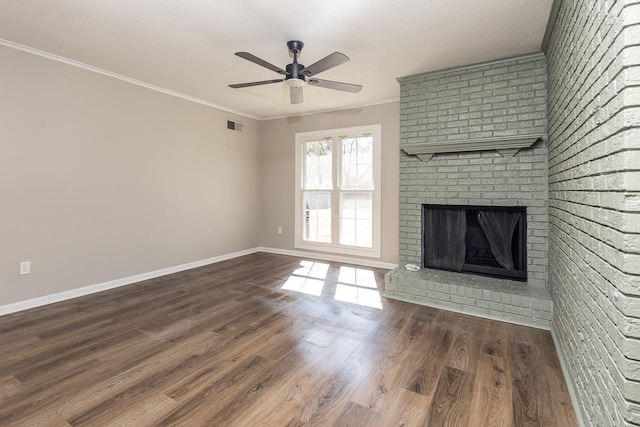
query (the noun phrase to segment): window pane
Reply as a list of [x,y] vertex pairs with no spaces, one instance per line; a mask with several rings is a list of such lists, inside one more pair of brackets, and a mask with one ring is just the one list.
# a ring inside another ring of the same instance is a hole
[[356,246],[365,247],[372,247],[372,220],[359,219],[356,223]]
[[341,188],[347,190],[360,189],[369,190],[373,189],[373,170],[372,166],[373,158],[373,137],[359,137],[357,138],[342,138],[341,143],[342,156],[341,159]]
[[304,240],[318,242],[331,243],[331,193],[326,191],[303,192],[304,236]]
[[341,186],[343,190],[352,190],[356,189],[357,179],[357,154],[356,156],[357,139],[353,138],[343,138],[341,142],[342,147],[341,170]]
[[333,189],[332,176],[332,140],[322,140],[320,141],[309,141],[304,143],[304,154],[305,158],[304,171],[304,181],[303,185],[304,189]]
[[358,219],[366,219],[371,220],[372,218],[373,203],[372,202],[372,192],[360,192],[356,194],[356,210]]
[[356,246],[356,220],[349,218],[340,218],[340,244],[345,245]]
[[340,196],[340,243],[346,245],[365,247],[372,247],[372,210],[373,208],[371,192],[343,192]]

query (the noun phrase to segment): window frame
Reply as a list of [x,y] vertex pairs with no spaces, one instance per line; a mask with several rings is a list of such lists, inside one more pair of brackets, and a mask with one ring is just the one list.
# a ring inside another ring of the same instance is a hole
[[[294,247],[300,249],[373,258],[380,258],[381,248],[380,240],[381,228],[381,151],[382,145],[381,124],[315,131],[295,133],[295,228]],[[369,133],[373,139],[373,176],[374,188],[372,192],[372,248],[344,245],[339,243],[340,211],[340,193],[352,190],[341,190],[341,162],[342,150],[340,137],[357,137]],[[332,236],[332,243],[312,242],[304,240],[304,210],[302,204],[304,190],[303,186],[304,182],[304,143],[310,141],[316,141],[330,137],[335,147],[332,151],[332,175],[333,189],[320,191],[331,191],[331,214]]]

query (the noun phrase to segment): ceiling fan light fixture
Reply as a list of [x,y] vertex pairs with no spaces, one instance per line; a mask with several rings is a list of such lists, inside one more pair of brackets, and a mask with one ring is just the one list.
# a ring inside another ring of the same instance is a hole
[[286,78],[285,82],[288,86],[293,87],[301,87],[305,85],[305,80],[296,77],[292,77],[287,79]]

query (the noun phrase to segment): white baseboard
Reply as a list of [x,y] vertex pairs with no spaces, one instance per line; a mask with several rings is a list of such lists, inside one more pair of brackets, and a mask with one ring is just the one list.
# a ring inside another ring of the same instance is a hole
[[264,247],[260,247],[257,249],[261,252],[284,255],[293,256],[303,258],[309,258],[358,265],[376,268],[391,269],[398,267],[398,264],[389,263],[380,261],[347,257],[339,255],[329,254],[318,252],[312,252],[274,248]]
[[201,260],[161,269],[149,272],[83,287],[0,306],[0,316],[50,304],[115,288],[166,275],[199,267],[250,254],[258,252],[262,252],[307,258],[311,258],[379,268],[391,269],[397,267],[397,264],[386,263],[382,262],[327,254],[285,250],[273,248],[258,247]]
[[136,275],[83,287],[18,302],[0,306],[0,316],[41,306],[107,290],[170,274],[195,268],[250,254],[259,252],[259,248],[253,248],[226,254],[219,256],[174,266]]
[[575,384],[573,377],[569,374],[565,360],[564,354],[562,348],[559,344],[553,326],[551,327],[551,333],[561,367],[563,374],[570,396],[579,426],[584,427],[586,426],[577,396]]

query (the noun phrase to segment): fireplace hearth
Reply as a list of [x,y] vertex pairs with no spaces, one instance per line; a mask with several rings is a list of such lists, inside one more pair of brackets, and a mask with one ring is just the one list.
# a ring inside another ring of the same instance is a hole
[[526,233],[526,209],[522,207],[435,205],[424,204],[422,220],[423,246],[423,267],[468,273],[522,281],[527,280]]

